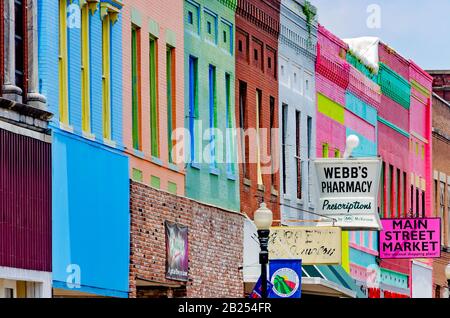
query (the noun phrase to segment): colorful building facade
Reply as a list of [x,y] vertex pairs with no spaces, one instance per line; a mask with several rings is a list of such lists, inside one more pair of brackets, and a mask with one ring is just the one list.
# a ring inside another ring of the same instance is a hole
[[52,247],[53,293],[55,297],[82,295],[128,297],[129,251],[129,169],[128,158],[123,154],[122,103],[122,4],[118,1],[88,1],[44,0],[39,2],[38,20],[39,28],[39,79],[42,93],[47,97],[49,110],[55,114],[50,124],[52,134],[52,164]]
[[[280,5],[280,1],[262,1],[238,0],[236,14],[236,75],[235,88],[236,122],[238,127],[242,129],[238,139],[240,190],[240,210],[253,219],[253,214],[259,207],[261,202],[265,202],[274,214],[274,219],[279,220],[279,177],[276,128],[278,128],[278,78],[277,69]],[[257,138],[252,138],[251,130],[255,132]]]
[[316,95],[315,70],[317,35],[317,21],[311,21],[309,27],[304,11],[304,1],[294,1],[290,0],[281,2],[281,26],[279,42],[279,118],[281,130],[280,135],[280,199],[281,223],[287,225],[305,225],[295,221],[312,219],[316,217],[303,211],[314,210],[314,198],[312,184],[312,167],[309,160],[316,157],[316,112],[315,107]]
[[184,169],[183,160],[177,161],[172,151],[176,145],[176,140],[172,140],[172,133],[184,126],[184,49],[183,2],[137,1],[129,1],[123,9],[124,22],[122,28],[123,44],[123,131],[125,151],[130,157],[130,175],[132,179],[175,194],[184,195]]
[[53,115],[47,110],[46,98],[39,92],[38,77],[37,0],[2,1],[0,5],[0,216],[0,298],[51,298],[52,261],[51,168],[51,139],[47,124]]
[[445,268],[450,262],[450,165],[448,155],[450,148],[450,129],[448,123],[450,120],[450,103],[436,94],[440,92],[438,88],[442,86],[438,79],[444,75],[437,72],[429,72],[436,79],[433,83],[433,90],[437,93],[433,94],[432,111],[432,125],[433,129],[432,133],[433,151],[433,207],[434,216],[441,218],[441,258],[437,259],[433,261],[433,294],[435,298],[446,298],[449,294],[449,288],[445,274]]
[[190,198],[230,210],[240,211],[239,188],[239,168],[236,162],[236,138],[228,133],[236,127],[235,116],[235,12],[237,4],[236,0],[193,1],[184,0],[184,30],[185,108],[185,127],[189,136],[185,138],[187,163],[186,172],[185,195]]

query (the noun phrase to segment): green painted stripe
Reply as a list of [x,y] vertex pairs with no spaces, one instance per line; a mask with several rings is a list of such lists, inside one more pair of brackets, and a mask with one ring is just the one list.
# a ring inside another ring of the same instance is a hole
[[378,121],[384,124],[392,129],[409,138],[410,136],[410,134],[404,130],[400,128],[394,124],[379,116],[378,117]]
[[344,120],[345,108],[339,104],[335,102],[323,95],[319,93],[318,96],[318,111],[343,125],[344,125]]
[[423,86],[414,80],[411,80],[411,83],[412,87],[413,87],[424,96],[424,97],[429,98],[431,94],[431,92],[429,91]]

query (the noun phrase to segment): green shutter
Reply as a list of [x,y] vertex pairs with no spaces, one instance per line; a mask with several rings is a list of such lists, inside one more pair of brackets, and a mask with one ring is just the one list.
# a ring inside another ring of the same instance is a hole
[[158,143],[159,139],[158,114],[157,95],[157,71],[156,73],[157,65],[157,61],[156,57],[157,51],[157,44],[155,38],[150,38],[150,48],[149,46],[150,54],[149,58],[150,68],[150,118],[151,130],[150,128],[151,136],[151,153],[153,157],[159,158],[159,147]]
[[139,115],[138,105],[139,101],[138,96],[138,75],[137,44],[137,31],[134,27],[132,30],[132,127],[133,149],[139,149],[139,123],[138,119]]
[[168,154],[169,162],[173,164],[173,159],[171,154],[173,146],[172,139],[172,133],[173,127],[172,122],[173,118],[172,91],[172,48],[167,45],[166,52],[166,69],[167,91],[167,125],[168,129],[167,133],[168,139]]

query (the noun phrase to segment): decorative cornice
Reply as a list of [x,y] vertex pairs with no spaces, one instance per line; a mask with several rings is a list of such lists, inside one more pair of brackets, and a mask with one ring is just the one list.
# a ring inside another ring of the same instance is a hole
[[100,14],[102,21],[105,17],[105,16],[109,15],[113,24],[117,21],[120,10],[119,8],[112,5],[108,2],[102,2],[100,5]]
[[[250,22],[262,30],[278,38],[280,31],[280,21],[272,17],[263,10],[247,0],[237,0],[237,5],[236,14],[240,16]],[[276,15],[279,16],[279,9]],[[274,7],[273,9],[275,12],[276,10]]]
[[379,116],[378,117],[378,121],[384,124],[390,128],[396,131],[404,136],[408,138],[410,138],[410,134],[404,130],[394,124],[383,118]]
[[92,15],[98,10],[98,5],[100,1],[98,0],[80,0],[80,8],[82,8],[86,5],[88,5],[89,9],[90,10]]
[[239,0],[216,0],[220,3],[225,6],[234,11],[236,11],[237,5],[237,1]]

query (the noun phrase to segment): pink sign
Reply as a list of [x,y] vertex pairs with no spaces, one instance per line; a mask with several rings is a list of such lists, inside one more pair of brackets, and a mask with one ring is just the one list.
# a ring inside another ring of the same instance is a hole
[[410,259],[419,258],[439,258],[441,249],[441,218],[420,218],[414,219],[411,218],[407,219],[381,219],[383,229],[380,233],[380,259],[399,259],[406,258]]

